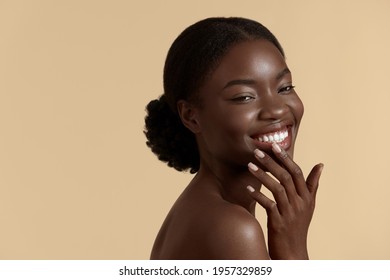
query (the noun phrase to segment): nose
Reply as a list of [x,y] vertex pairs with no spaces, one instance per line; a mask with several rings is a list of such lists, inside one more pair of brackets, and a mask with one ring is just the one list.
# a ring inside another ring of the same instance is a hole
[[287,113],[288,109],[288,107],[281,96],[276,94],[269,94],[262,96],[263,97],[259,100],[260,106],[259,115],[259,119],[266,120],[272,120],[272,121],[281,119]]

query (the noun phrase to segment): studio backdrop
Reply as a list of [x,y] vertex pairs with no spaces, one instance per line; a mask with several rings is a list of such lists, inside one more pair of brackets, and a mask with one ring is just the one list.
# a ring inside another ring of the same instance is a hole
[[[1,0],[0,8],[0,259],[148,259],[155,236],[171,206],[193,176],[188,173],[179,173],[158,160],[147,147],[143,131],[146,104],[163,93],[162,74],[165,56],[172,42],[184,28],[197,21],[212,16],[237,16],[250,18],[262,23],[272,31],[283,45],[296,89],[305,105],[305,113],[296,145],[295,160],[307,174],[315,163],[321,162],[325,164],[314,215],[309,234],[309,251],[312,259],[390,259],[390,210],[389,153],[390,89],[389,85],[390,45],[390,2],[385,0],[303,1],[264,1],[181,1],[177,0],[159,1],[97,1]],[[257,213],[260,222],[265,225],[265,212],[259,205]]]

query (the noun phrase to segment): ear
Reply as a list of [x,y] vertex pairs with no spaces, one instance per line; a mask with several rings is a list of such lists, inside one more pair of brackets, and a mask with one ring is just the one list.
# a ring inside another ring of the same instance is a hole
[[179,100],[177,103],[177,110],[183,124],[191,131],[196,134],[200,132],[201,131],[197,111],[198,113],[198,109],[192,104],[187,101],[183,100]]

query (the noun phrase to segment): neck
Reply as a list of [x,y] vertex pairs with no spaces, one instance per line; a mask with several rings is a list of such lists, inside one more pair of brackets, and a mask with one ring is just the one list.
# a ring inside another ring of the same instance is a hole
[[245,208],[253,215],[255,215],[255,210],[256,202],[249,195],[246,187],[250,185],[259,191],[261,186],[260,182],[249,172],[247,167],[245,166],[237,168],[237,166],[233,167],[224,165],[211,166],[203,163],[201,163],[200,168],[196,177],[207,180],[210,185],[215,186],[216,191],[220,194],[223,199],[231,203],[239,205]]

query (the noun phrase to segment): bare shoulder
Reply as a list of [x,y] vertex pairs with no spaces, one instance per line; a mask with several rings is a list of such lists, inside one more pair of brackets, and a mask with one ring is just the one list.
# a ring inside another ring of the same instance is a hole
[[213,212],[212,216],[210,218],[211,222],[208,230],[211,234],[208,239],[209,253],[216,259],[269,259],[262,228],[256,218],[243,208],[239,206],[227,203],[227,204],[217,207],[219,209]]
[[196,191],[182,195],[176,202],[165,220],[156,239],[151,256],[152,259],[269,259],[262,229],[257,219],[244,208],[236,204],[231,203],[223,199],[219,196],[204,192],[200,192],[198,187]]

